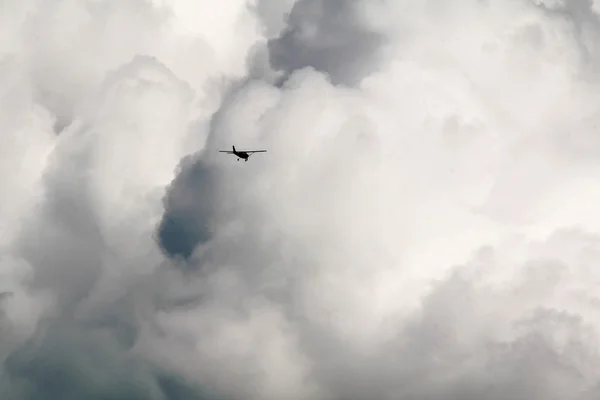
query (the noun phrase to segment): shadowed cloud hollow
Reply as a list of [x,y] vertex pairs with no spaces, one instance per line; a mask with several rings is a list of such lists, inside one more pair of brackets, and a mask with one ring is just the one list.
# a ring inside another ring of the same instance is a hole
[[[12,400],[91,399],[189,400],[518,399],[594,400],[600,393],[600,348],[598,298],[600,243],[600,167],[598,62],[600,38],[598,5],[591,1],[408,1],[238,0],[222,5],[206,1],[9,1],[0,10],[0,190],[0,397]],[[268,149],[243,163],[216,151],[232,147]]]

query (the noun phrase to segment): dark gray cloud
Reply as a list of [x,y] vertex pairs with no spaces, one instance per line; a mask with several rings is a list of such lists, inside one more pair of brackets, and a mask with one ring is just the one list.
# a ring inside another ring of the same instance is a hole
[[182,172],[176,177],[167,190],[167,196],[165,200],[165,212],[158,230],[158,236],[160,245],[169,256],[188,258],[192,255],[196,247],[210,239],[211,211],[214,201],[215,181],[214,173],[208,165],[201,160],[198,162],[185,158],[180,165]]
[[369,73],[377,65],[379,53],[386,40],[384,35],[368,25],[366,18],[361,13],[361,1],[331,0],[301,0],[295,2],[286,20],[287,24],[280,34],[268,41],[269,60],[273,69],[283,71],[287,76],[300,68],[311,67],[328,75],[334,84],[354,84]]
[[68,319],[64,320],[49,321],[47,328],[35,335],[32,339],[10,355],[4,364],[0,381],[4,393],[8,393],[10,399],[41,400],[54,398],[73,399],[81,398],[98,399],[183,400],[201,400],[219,398],[207,395],[199,388],[156,368],[130,352],[132,346],[124,346],[112,334],[121,329],[116,325],[96,323],[98,324],[75,322]]

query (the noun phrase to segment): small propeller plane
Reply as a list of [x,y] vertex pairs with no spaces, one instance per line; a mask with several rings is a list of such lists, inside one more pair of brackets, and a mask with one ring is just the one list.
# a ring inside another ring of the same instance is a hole
[[253,154],[255,153],[266,152],[266,150],[243,150],[245,151],[236,150],[235,146],[232,146],[232,151],[219,150],[219,152],[230,154],[232,154],[238,157],[237,162],[240,158],[245,160],[247,162],[249,157]]

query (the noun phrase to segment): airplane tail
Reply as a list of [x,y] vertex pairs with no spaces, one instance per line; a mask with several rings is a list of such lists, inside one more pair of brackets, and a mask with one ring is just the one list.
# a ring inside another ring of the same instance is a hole
[[235,152],[236,151],[235,146],[232,146],[233,151]]

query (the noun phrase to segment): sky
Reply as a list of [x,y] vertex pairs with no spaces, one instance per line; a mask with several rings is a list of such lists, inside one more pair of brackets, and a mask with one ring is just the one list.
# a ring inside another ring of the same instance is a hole
[[[597,399],[600,391],[600,271],[600,134],[600,4],[584,0],[266,0],[217,2],[204,0],[5,0],[0,10],[0,391],[3,400],[89,399],[168,400],[406,400]],[[217,151],[237,149],[267,149],[244,162]]]

